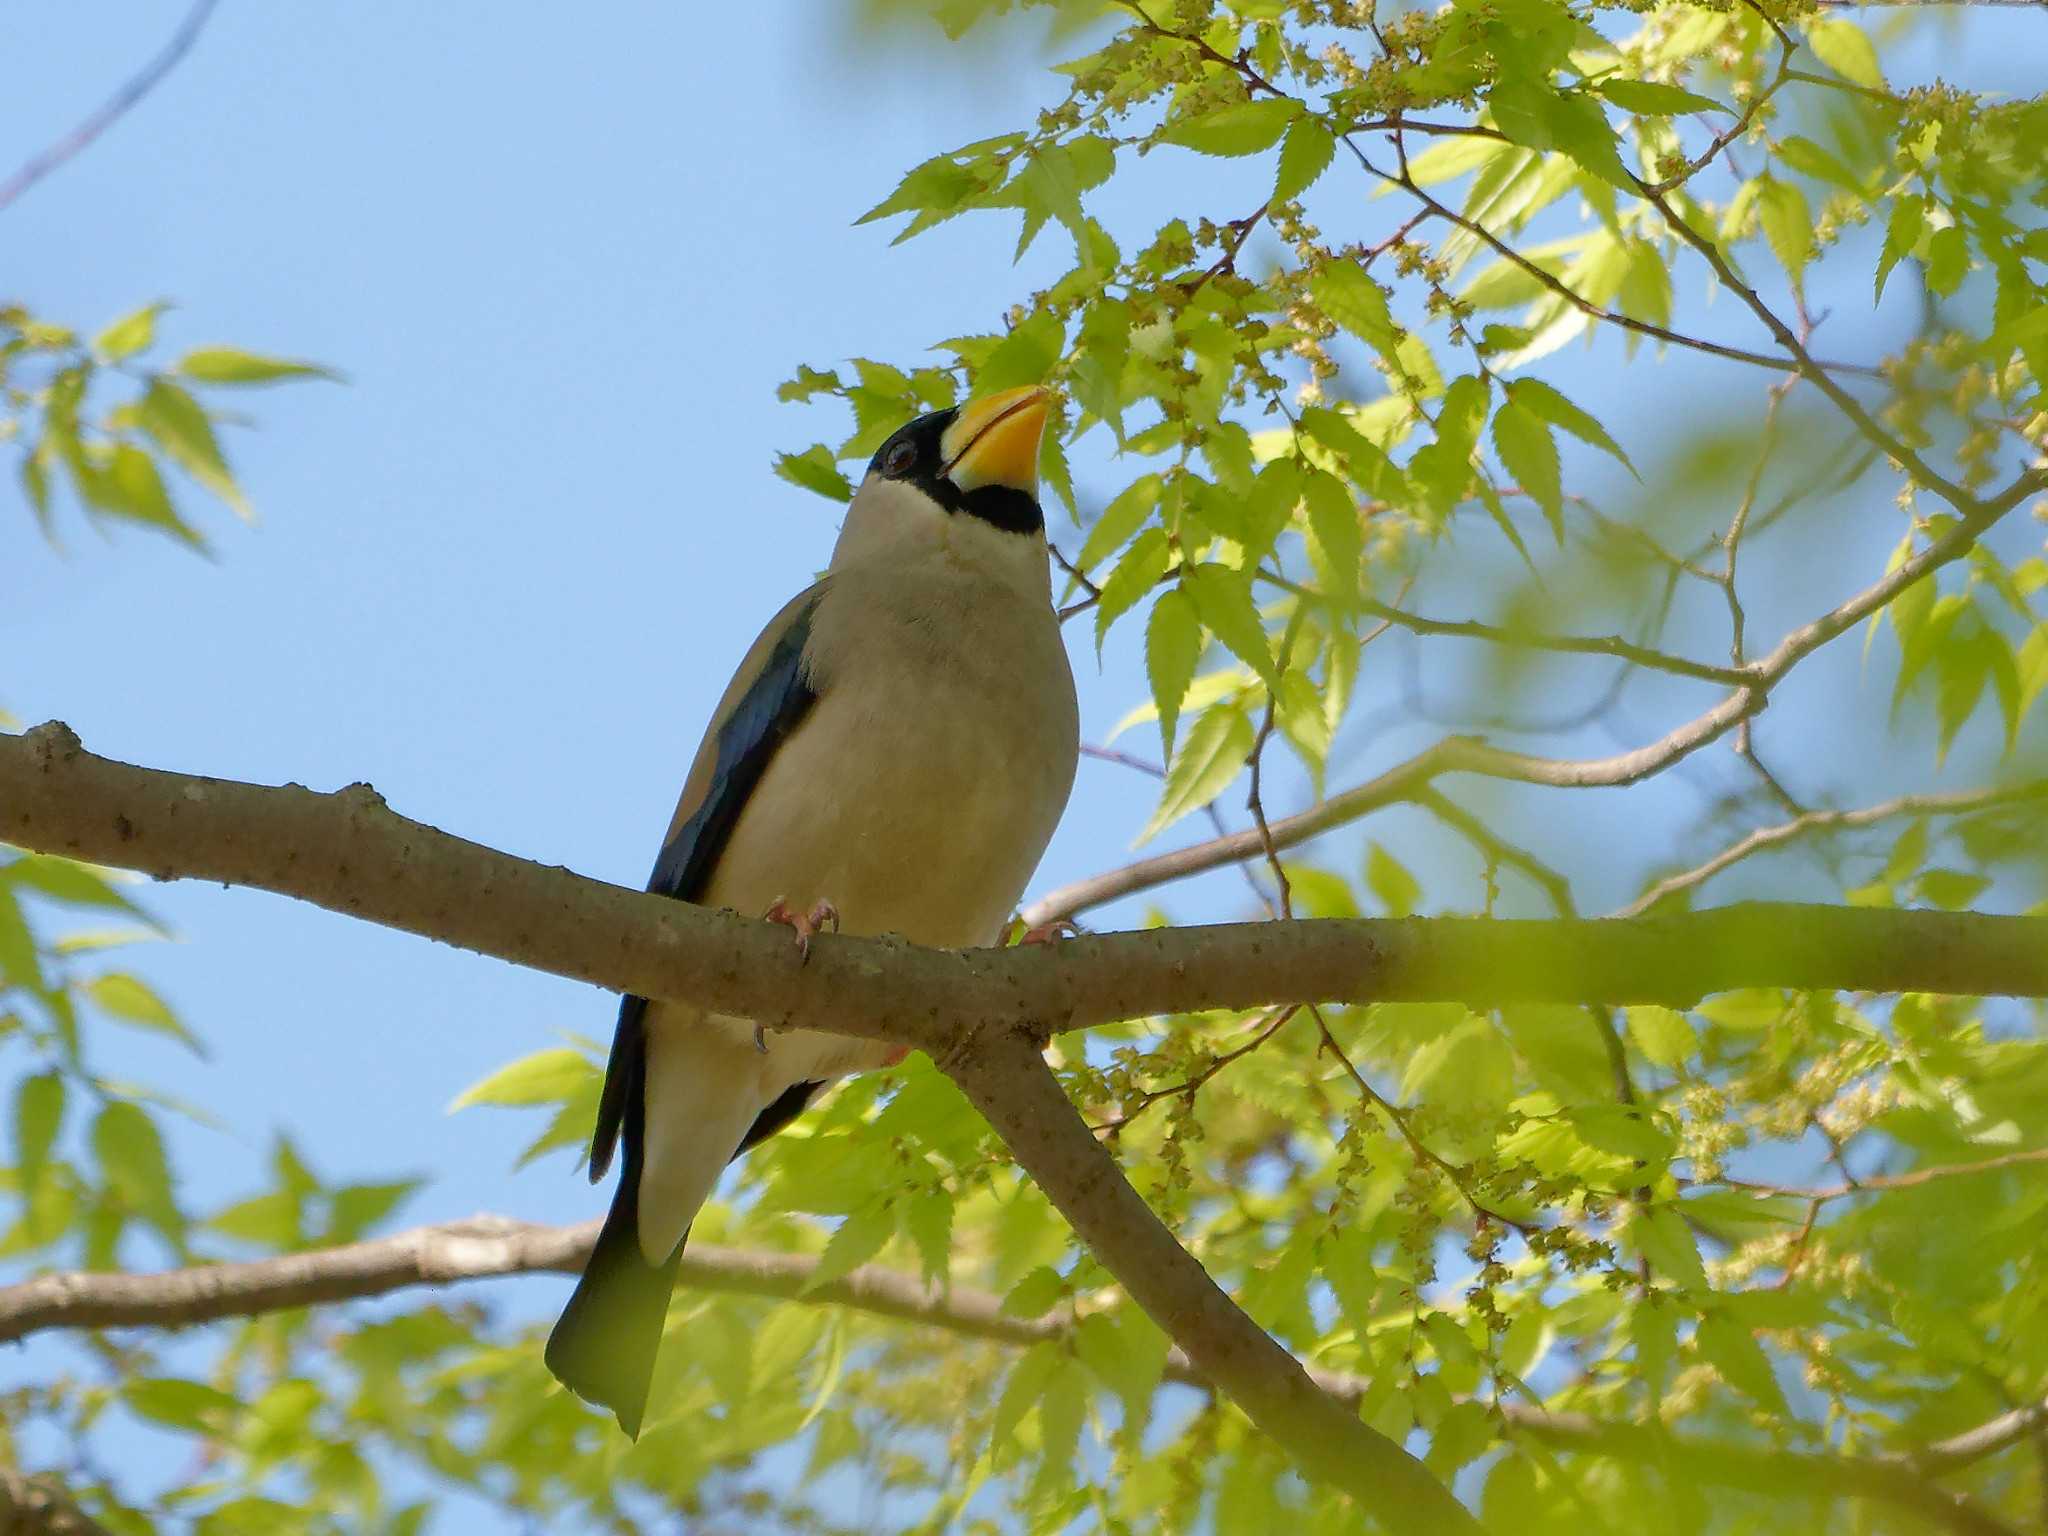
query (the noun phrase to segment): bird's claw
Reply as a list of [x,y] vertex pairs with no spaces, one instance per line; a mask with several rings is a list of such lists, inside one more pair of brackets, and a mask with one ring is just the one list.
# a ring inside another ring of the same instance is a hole
[[1080,937],[1080,929],[1072,919],[1061,917],[1047,923],[1027,928],[1016,941],[1018,945],[1050,945],[1062,937]]
[[752,1037],[754,1046],[758,1053],[764,1055],[768,1054],[768,1047],[765,1036],[765,1027],[758,1022],[753,1025],[753,1032]]
[[840,926],[840,915],[835,905],[828,900],[819,899],[806,912],[791,908],[785,898],[778,897],[764,914],[764,919],[790,927],[794,930],[801,963],[808,959],[811,938],[817,933],[826,929],[837,932]]

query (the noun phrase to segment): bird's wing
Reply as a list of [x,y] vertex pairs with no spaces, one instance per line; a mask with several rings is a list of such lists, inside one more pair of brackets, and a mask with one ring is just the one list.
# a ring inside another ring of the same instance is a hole
[[[696,754],[666,841],[657,859],[648,890],[685,900],[701,897],[735,824],[779,746],[801,722],[817,699],[805,661],[811,618],[827,585],[822,580],[785,606],[757,639],[732,680]],[[643,1072],[645,999],[627,995],[622,1002],[600,1101],[590,1160],[590,1179],[595,1183],[606,1173]]]

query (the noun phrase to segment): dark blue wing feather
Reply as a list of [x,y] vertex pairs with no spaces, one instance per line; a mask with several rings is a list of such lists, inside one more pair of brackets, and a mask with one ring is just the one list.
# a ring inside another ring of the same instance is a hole
[[[702,896],[737,821],[777,749],[805,718],[817,697],[805,672],[804,655],[817,598],[794,611],[751,684],[718,726],[711,785],[704,799],[673,833],[657,858],[648,890],[693,902]],[[589,1167],[592,1183],[602,1178],[609,1165],[624,1122],[628,1095],[638,1091],[644,1048],[645,999],[627,995],[622,1001],[598,1113]],[[633,1180],[638,1169],[628,1166],[626,1177]]]

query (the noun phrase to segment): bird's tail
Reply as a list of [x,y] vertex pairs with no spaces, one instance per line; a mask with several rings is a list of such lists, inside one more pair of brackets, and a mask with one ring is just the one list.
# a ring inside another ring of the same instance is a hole
[[643,1254],[638,1231],[639,1157],[631,1146],[613,1201],[583,1273],[547,1344],[544,1359],[552,1374],[582,1398],[612,1410],[625,1434],[637,1439],[647,1404],[653,1370],[683,1246],[679,1240],[663,1265],[650,1264]]

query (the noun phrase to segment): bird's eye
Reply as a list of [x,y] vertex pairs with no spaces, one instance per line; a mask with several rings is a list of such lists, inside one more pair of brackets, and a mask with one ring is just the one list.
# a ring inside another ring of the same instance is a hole
[[916,446],[907,440],[894,443],[883,456],[882,473],[889,478],[900,478],[911,470],[918,457]]

